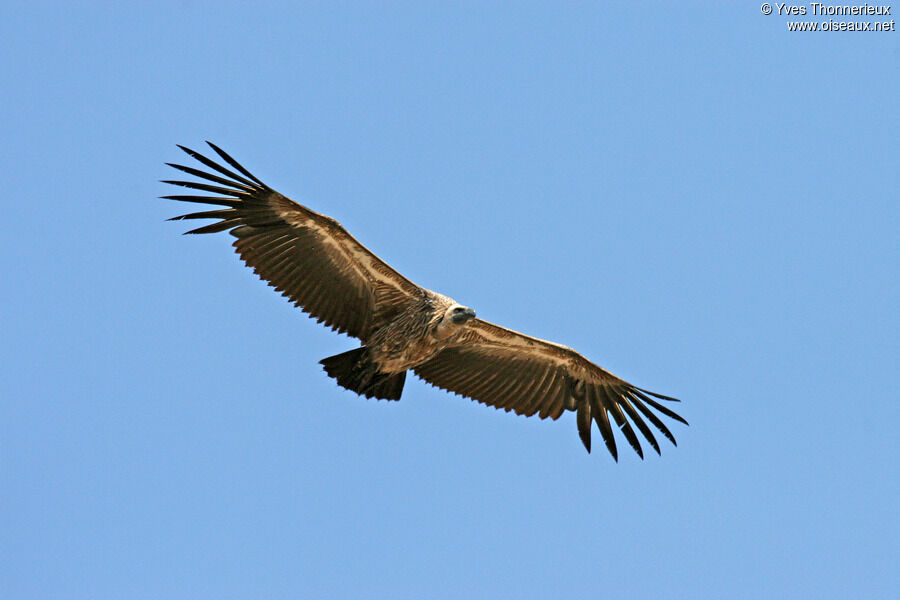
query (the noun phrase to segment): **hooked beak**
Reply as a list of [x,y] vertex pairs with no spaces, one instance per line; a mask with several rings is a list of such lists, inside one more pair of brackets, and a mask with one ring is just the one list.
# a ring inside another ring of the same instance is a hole
[[465,310],[457,314],[452,317],[453,322],[459,324],[463,323],[476,316],[476,312],[470,308],[466,308]]

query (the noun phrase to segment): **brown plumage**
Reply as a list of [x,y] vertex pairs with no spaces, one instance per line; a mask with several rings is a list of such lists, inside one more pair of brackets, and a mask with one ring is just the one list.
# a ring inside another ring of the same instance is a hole
[[220,209],[181,215],[177,219],[217,219],[212,223],[186,233],[214,233],[230,229],[238,255],[262,278],[308,314],[337,331],[361,339],[362,347],[320,361],[328,375],[335,378],[340,385],[367,397],[399,400],[408,369],[435,386],[517,414],[557,419],[567,410],[576,412],[576,423],[580,438],[590,453],[592,420],[596,424],[611,455],[617,459],[613,423],[640,456],[644,456],[635,427],[659,454],[660,448],[647,421],[675,445],[674,436],[655,412],[686,424],[684,419],[658,401],[678,401],[637,387],[604,370],[570,348],[528,336],[476,318],[474,311],[443,295],[424,289],[403,277],[350,235],[337,221],[294,202],[264,184],[213,143],[206,142],[231,169],[183,146],[178,147],[216,173],[170,163],[166,164],[206,182],[168,180],[163,182],[214,194],[210,196],[181,195],[163,196],[168,199],[217,205]]

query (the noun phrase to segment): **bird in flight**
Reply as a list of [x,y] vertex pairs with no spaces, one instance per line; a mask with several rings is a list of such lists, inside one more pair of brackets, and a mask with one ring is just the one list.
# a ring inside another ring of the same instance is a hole
[[182,145],[178,147],[211,171],[170,163],[171,167],[204,181],[162,181],[213,195],[169,195],[162,198],[222,207],[178,216],[170,220],[216,219],[214,223],[185,232],[192,234],[214,233],[228,230],[235,239],[233,245],[242,260],[274,288],[317,321],[360,340],[362,346],[321,360],[325,372],[343,387],[369,398],[399,401],[409,369],[430,384],[508,412],[557,420],[566,410],[575,412],[578,434],[590,453],[592,422],[596,424],[611,455],[618,460],[613,423],[640,457],[644,455],[635,427],[658,454],[661,450],[649,423],[675,445],[675,437],[657,413],[687,425],[686,421],[660,401],[679,401],[635,386],[594,364],[569,347],[531,337],[477,318],[474,310],[446,296],[418,286],[392,268],[348,233],[337,221],[297,203],[267,186],[216,145],[206,142],[228,167]]

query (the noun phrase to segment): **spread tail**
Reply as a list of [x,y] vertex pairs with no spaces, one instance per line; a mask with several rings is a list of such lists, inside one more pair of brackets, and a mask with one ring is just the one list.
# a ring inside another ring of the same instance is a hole
[[370,360],[367,349],[364,345],[359,348],[319,360],[329,376],[335,378],[340,386],[369,398],[392,400],[399,400],[404,386],[406,371],[392,374],[380,372],[376,364]]

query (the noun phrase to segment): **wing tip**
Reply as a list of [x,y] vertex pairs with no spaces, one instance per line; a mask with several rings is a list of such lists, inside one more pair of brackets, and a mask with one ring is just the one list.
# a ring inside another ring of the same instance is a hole
[[681,403],[681,400],[677,398],[660,394],[643,388],[640,388],[636,386],[631,386],[640,391],[660,399],[672,402],[676,402]]
[[614,446],[607,445],[607,448],[610,454],[614,460],[614,462],[618,463],[618,455],[617,448],[613,445]]

